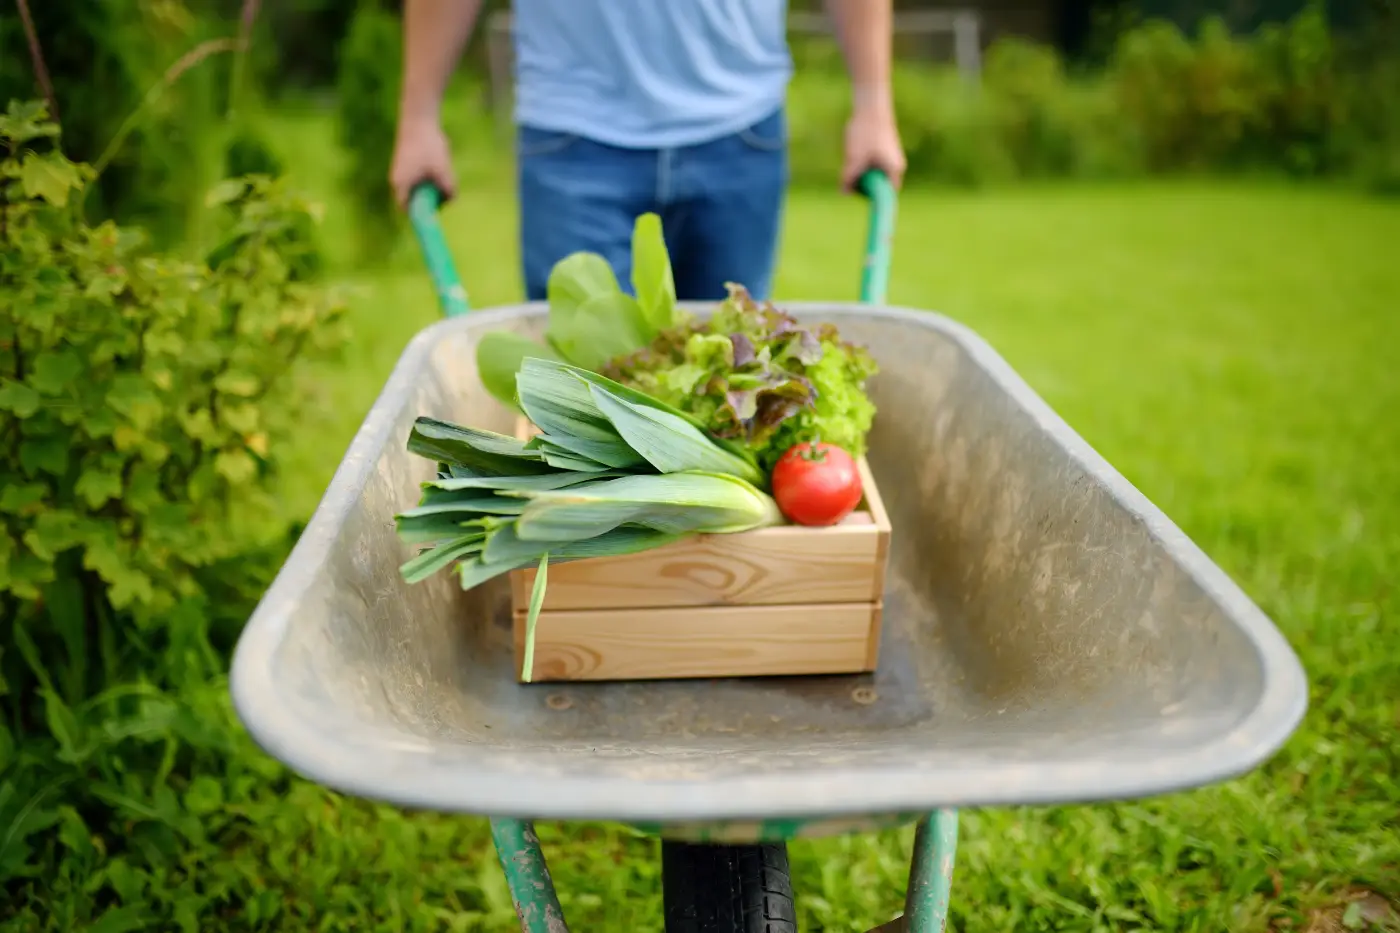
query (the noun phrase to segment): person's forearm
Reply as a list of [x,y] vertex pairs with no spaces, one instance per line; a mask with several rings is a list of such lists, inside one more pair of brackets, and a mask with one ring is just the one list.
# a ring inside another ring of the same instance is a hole
[[401,114],[404,119],[437,119],[447,84],[478,16],[482,0],[404,0],[403,78],[400,99]]
[[886,107],[891,105],[891,69],[893,26],[892,0],[826,0],[826,8],[831,18],[852,85],[855,106],[860,107],[872,105]]

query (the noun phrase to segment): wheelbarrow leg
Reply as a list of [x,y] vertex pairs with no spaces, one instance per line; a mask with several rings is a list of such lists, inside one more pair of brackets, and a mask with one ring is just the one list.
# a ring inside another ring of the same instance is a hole
[[531,823],[513,819],[491,819],[493,840],[514,904],[522,933],[568,933],[565,919],[537,836]]
[[939,810],[919,822],[917,827],[904,915],[874,929],[868,933],[944,933],[949,907],[951,882],[957,839],[957,812],[953,810]]
[[958,834],[957,810],[937,810],[919,822],[917,827],[905,909],[905,929],[910,933],[941,933],[945,930],[950,901],[951,885]]

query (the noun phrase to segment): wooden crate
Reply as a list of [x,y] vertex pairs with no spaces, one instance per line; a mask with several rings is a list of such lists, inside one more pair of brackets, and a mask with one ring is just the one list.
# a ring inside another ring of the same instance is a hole
[[[890,523],[867,463],[858,461],[864,490],[863,503],[841,523],[831,527],[776,526],[738,534],[704,535],[637,554],[551,564],[543,606],[536,627],[533,682],[854,673],[873,670],[877,664]],[[532,568],[511,572],[516,671],[522,674],[525,622],[536,571]],[[530,436],[533,426],[523,421],[516,428],[520,437]]]

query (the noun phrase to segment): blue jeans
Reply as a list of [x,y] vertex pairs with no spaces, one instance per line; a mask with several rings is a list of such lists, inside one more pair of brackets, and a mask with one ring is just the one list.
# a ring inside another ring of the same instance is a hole
[[517,132],[517,163],[520,215],[520,247],[528,299],[544,300],[551,266],[569,254],[580,250],[598,253],[608,260],[624,289],[630,293],[631,237],[636,216],[653,211],[661,217],[679,299],[705,301],[725,298],[725,282],[738,282],[760,299],[770,297],[788,169],[785,113],[781,108],[743,131],[710,142],[671,149],[624,149],[601,144],[580,136],[521,126]]

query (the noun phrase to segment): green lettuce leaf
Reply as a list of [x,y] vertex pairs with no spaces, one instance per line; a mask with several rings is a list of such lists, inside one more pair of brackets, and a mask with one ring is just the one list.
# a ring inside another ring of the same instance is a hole
[[647,213],[636,218],[632,240],[632,283],[640,309],[650,328],[645,342],[650,342],[658,333],[674,326],[676,295],[672,269],[659,215]]
[[511,408],[520,410],[516,394],[516,375],[524,359],[533,357],[559,361],[564,360],[554,348],[537,342],[517,333],[508,331],[495,331],[486,333],[477,344],[476,359],[479,377],[483,385],[491,395]]
[[842,447],[855,456],[863,455],[875,408],[865,392],[865,382],[877,369],[867,351],[841,340],[834,326],[805,326],[767,302],[757,303],[742,286],[730,284],[730,294],[706,323],[687,319],[659,335],[646,348],[611,360],[601,374],[686,413],[718,439],[737,442],[768,470],[791,444],[816,438]]
[[567,361],[587,369],[596,369],[614,357],[628,353],[648,343],[655,330],[650,325],[637,300],[621,290],[611,267],[603,257],[596,254],[580,252],[568,256],[553,268],[548,282],[549,322],[546,339]]

